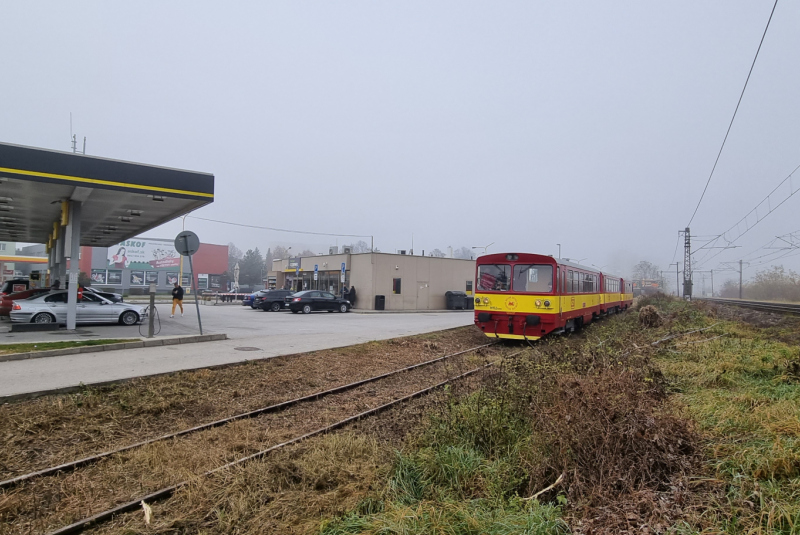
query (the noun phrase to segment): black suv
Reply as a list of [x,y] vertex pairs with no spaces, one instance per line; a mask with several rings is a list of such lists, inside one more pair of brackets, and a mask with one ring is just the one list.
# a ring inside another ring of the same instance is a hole
[[293,294],[290,290],[275,289],[271,290],[258,292],[255,296],[253,304],[253,308],[260,308],[264,311],[272,311],[276,312],[285,309],[285,298]]

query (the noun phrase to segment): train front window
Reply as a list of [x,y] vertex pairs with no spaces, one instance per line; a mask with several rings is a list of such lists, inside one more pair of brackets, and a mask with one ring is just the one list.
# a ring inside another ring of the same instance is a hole
[[509,291],[510,285],[511,265],[487,264],[479,266],[478,271],[478,290],[487,291]]
[[514,265],[514,277],[513,288],[515,292],[540,293],[551,293],[553,289],[553,267],[550,265],[521,265]]

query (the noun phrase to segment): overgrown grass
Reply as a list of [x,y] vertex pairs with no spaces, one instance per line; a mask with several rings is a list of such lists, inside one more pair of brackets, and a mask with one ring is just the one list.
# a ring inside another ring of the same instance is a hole
[[[686,521],[679,533],[721,533],[800,534],[800,381],[795,371],[800,360],[800,349],[776,340],[760,329],[734,322],[725,322],[718,327],[726,336],[661,352],[657,360],[667,377],[672,380],[684,413],[697,423],[705,442],[704,451],[709,475],[720,482],[704,495],[705,507],[697,516]],[[683,305],[713,315],[715,310],[704,306]]]
[[7,354],[20,353],[79,347],[103,345],[138,341],[135,339],[104,339],[100,340],[88,340],[74,341],[52,342],[28,343],[4,344],[0,345],[0,354]]
[[451,533],[456,534],[555,534],[568,532],[566,524],[561,519],[561,505],[522,499],[519,493],[526,491],[528,482],[526,466],[532,462],[531,431],[529,423],[502,399],[482,390],[462,400],[449,396],[447,402],[432,414],[424,431],[406,452],[398,452],[382,488],[373,495],[366,497],[351,511],[337,519],[323,523],[321,534],[336,535],[358,533],[407,534]]
[[[774,339],[770,331],[735,321],[719,320],[714,308],[657,295],[639,304],[655,306],[662,320],[657,327],[642,328],[635,312],[592,325],[579,337],[545,339],[526,356],[510,360],[482,390],[461,401],[453,399],[435,408],[424,431],[397,456],[382,485],[348,513],[322,524],[322,535],[354,533],[558,533],[580,524],[580,532],[605,533],[636,532],[696,534],[799,534],[800,522],[800,350]],[[564,482],[533,500],[525,500],[561,476]]]

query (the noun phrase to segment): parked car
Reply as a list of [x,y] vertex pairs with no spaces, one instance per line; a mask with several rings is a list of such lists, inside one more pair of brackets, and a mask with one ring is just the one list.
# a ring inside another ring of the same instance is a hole
[[249,294],[243,298],[242,303],[243,306],[250,306],[250,307],[255,309],[256,308],[253,304],[255,297],[256,294]]
[[23,291],[0,296],[0,316],[9,316],[12,309],[13,301],[24,299],[51,292],[49,288],[30,288]]
[[315,310],[324,310],[330,312],[337,310],[342,313],[350,311],[351,306],[350,301],[336,297],[333,293],[315,290],[307,290],[295,293],[285,298],[285,301],[288,305],[292,313],[302,312],[307,314]]
[[[90,292],[84,292],[77,306],[76,323],[120,323],[126,325],[133,325],[144,319],[147,315],[146,307],[129,305],[122,303],[115,303]],[[11,315],[11,322],[36,323],[66,323],[67,315],[67,304],[68,292],[64,290],[57,290],[45,294],[13,302]]]
[[82,290],[85,292],[90,292],[94,294],[98,295],[115,303],[119,303],[124,301],[122,294],[117,293],[98,290],[93,287],[86,287]]
[[16,279],[10,279],[5,281],[0,288],[0,295],[7,295],[18,292],[26,290],[30,288],[30,279],[14,278]]
[[288,308],[285,298],[293,294],[290,290],[276,289],[271,290],[266,290],[256,293],[253,305],[256,308],[260,308],[264,311],[272,311],[276,312]]

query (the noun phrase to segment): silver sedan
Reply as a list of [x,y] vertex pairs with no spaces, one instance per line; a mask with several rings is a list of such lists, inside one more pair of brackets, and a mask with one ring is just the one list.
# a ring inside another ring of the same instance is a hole
[[[120,323],[126,325],[134,325],[146,317],[147,313],[147,308],[125,303],[114,303],[96,294],[88,292],[83,292],[82,297],[77,303],[76,314],[76,323]],[[52,292],[27,299],[14,301],[10,315],[12,322],[33,323],[56,323],[64,324],[67,320],[67,306],[68,292],[63,290]]]

